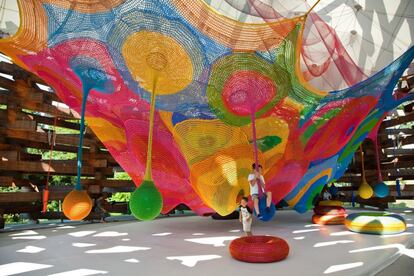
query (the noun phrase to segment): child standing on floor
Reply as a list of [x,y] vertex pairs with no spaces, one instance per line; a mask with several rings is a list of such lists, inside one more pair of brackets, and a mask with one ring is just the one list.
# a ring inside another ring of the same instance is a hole
[[251,230],[252,218],[252,212],[248,205],[247,207],[248,202],[248,198],[247,197],[243,197],[240,204],[240,214],[239,219],[243,226],[243,231],[245,232],[246,236],[251,236],[252,234]]

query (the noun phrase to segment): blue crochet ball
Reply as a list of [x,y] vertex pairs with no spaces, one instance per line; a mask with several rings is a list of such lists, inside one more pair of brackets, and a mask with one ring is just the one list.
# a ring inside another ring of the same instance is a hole
[[389,195],[389,188],[384,182],[380,182],[374,186],[374,192],[376,196],[381,198],[385,197]]

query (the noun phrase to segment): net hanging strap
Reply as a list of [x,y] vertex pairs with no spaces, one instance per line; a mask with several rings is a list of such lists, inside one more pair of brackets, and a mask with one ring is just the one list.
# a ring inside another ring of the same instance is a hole
[[373,140],[375,149],[375,154],[377,170],[377,174],[378,180],[379,182],[383,182],[381,171],[380,164],[379,150],[378,139],[378,133]]
[[56,131],[57,117],[55,114],[54,119],[53,129],[52,138],[51,136],[49,140],[50,146],[50,155],[48,165],[47,177],[46,178],[45,187],[43,191],[43,204],[42,211],[43,213],[47,211],[47,206],[49,198],[49,183],[51,167],[52,160],[53,156],[53,152],[56,139]]
[[366,183],[365,173],[364,160],[364,155],[362,147],[362,145],[360,145],[360,149],[361,163],[362,173],[361,171],[362,177],[362,179],[365,180]]
[[154,77],[153,81],[153,85],[151,97],[150,108],[149,128],[148,139],[148,145],[147,152],[146,169],[144,179],[145,180],[152,181],[152,148],[153,138],[154,118],[155,112],[156,92],[156,87],[157,77]]
[[305,14],[304,16],[306,16],[304,17],[308,16],[309,13],[313,11],[312,10],[317,6],[315,5],[318,5],[321,0],[319,0],[315,2],[311,7]]
[[[256,118],[254,108],[253,109],[251,113],[251,123],[252,127],[253,145],[254,153],[255,167],[255,171],[258,172],[259,172],[258,152],[257,140],[256,127]],[[259,193],[259,197],[263,195],[263,186],[261,182],[261,181],[260,177],[258,181],[257,180],[257,185],[259,185],[258,189]]]
[[81,110],[80,131],[80,135],[78,148],[77,161],[77,179],[75,187],[75,190],[79,190],[78,191],[82,190],[81,183],[81,174],[82,164],[83,144],[84,133],[85,123],[85,117],[86,105],[88,96],[90,89],[89,87],[84,85],[83,89],[83,93]]
[[[398,196],[400,196],[402,195],[401,190],[401,188],[399,176],[399,169],[395,167],[397,162],[395,162],[396,156],[396,149],[398,149],[399,145],[399,134],[398,132],[394,140],[393,141],[393,150],[394,160],[393,164],[394,168],[395,169],[397,174],[396,183],[396,191]],[[395,126],[393,129],[397,129]]]

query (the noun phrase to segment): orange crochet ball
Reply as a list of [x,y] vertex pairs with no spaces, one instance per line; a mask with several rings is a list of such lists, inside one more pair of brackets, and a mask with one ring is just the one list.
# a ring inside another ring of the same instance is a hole
[[88,216],[92,209],[93,203],[87,192],[83,190],[82,191],[74,190],[67,194],[63,202],[62,206],[63,212],[66,217],[71,220],[81,220]]

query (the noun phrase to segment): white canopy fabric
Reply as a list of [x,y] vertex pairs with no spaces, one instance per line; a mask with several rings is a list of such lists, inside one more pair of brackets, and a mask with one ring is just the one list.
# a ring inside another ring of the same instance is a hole
[[[269,22],[284,18],[290,18],[305,14],[316,3],[312,12],[334,30],[336,35],[352,61],[362,70],[363,78],[371,76],[382,69],[398,57],[413,45],[414,33],[414,1],[408,0],[323,0],[319,1],[315,0],[308,1],[304,0],[205,0],[205,2],[218,12],[224,15],[243,22],[258,23]],[[327,51],[327,45],[322,40],[332,41],[327,34],[315,27],[315,19],[309,16],[305,28],[304,39],[313,42],[304,50],[312,55],[309,66],[321,67],[331,52]],[[341,68],[329,68],[322,76],[309,79],[310,83],[321,89],[339,89],[352,85],[352,81],[348,81],[339,78]],[[305,73],[308,69],[302,57],[302,69]],[[319,43],[314,42],[319,38]],[[332,64],[328,67],[336,67]]]
[[17,32],[20,20],[19,16],[19,12],[17,2],[16,0],[0,0],[0,30],[11,35],[12,35]]

